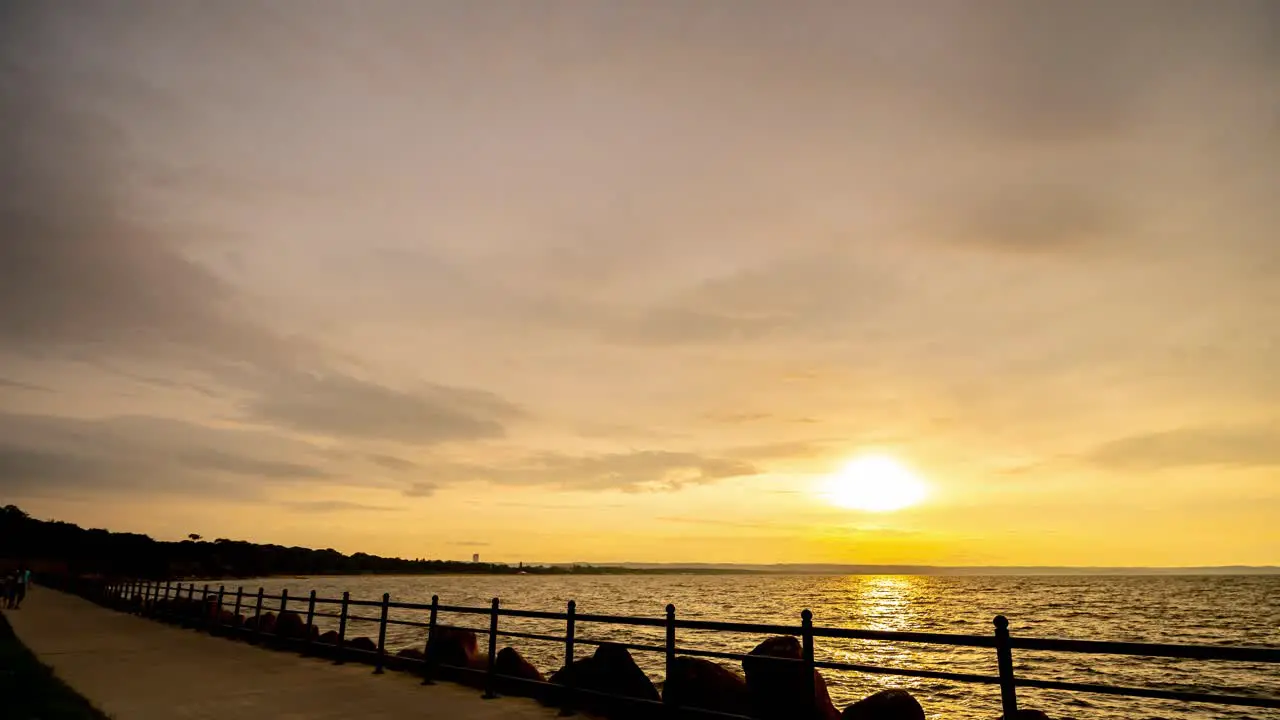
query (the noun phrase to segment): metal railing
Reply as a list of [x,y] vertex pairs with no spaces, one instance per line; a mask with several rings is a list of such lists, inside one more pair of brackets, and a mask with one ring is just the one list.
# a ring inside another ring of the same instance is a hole
[[[740,661],[803,664],[811,692],[815,669],[837,670],[999,686],[1003,715],[1007,718],[1017,717],[1019,687],[1233,706],[1280,709],[1280,697],[1243,695],[1034,679],[1014,676],[1014,650],[1269,664],[1280,664],[1280,647],[1216,646],[1051,639],[1011,636],[1007,618],[995,616],[990,636],[814,627],[810,610],[802,611],[799,626],[679,619],[674,606],[668,604],[664,618],[579,614],[572,599],[563,613],[503,608],[495,597],[489,607],[443,606],[435,595],[430,604],[391,601],[388,593],[376,601],[352,599],[346,591],[341,598],[319,598],[313,589],[305,600],[305,637],[286,638],[263,632],[263,612],[286,613],[292,600],[285,589],[278,595],[265,594],[263,587],[248,596],[242,586],[231,593],[224,587],[187,585],[184,598],[182,584],[130,581],[97,586],[92,592],[100,602],[163,616],[170,601],[183,599],[199,608],[199,618],[175,617],[213,632],[234,632],[258,641],[267,637],[303,644],[305,652],[317,649],[314,629],[317,617],[338,620],[336,639],[327,649],[339,664],[353,658],[371,662],[379,674],[387,664],[386,636],[388,624],[426,629],[421,660],[395,657],[397,664],[419,664],[424,684],[430,684],[442,669],[482,676],[485,697],[495,697],[499,683],[525,683],[562,691],[559,699],[568,711],[583,696],[602,696],[606,699],[723,718],[744,717],[694,708],[676,708],[665,692],[661,702],[603,695],[588,688],[564,686],[498,674],[496,662],[498,637],[564,643],[565,666],[574,661],[576,646],[616,645],[631,651],[663,654],[668,678],[678,656]],[[999,674],[991,675],[815,660],[815,642],[820,638],[994,649]],[[779,658],[685,647],[677,643],[680,630],[798,636],[802,647],[801,658]],[[488,636],[485,669],[445,665],[433,660],[431,641],[444,628],[461,629]],[[664,629],[666,640],[660,645],[579,638],[575,631],[580,623]],[[502,617],[564,622],[563,636],[500,629]],[[378,623],[378,639],[374,651],[348,647],[347,629],[351,622]],[[487,616],[488,628],[460,628],[438,622],[440,613]],[[426,622],[388,618],[391,608],[426,612]],[[238,618],[249,600],[254,614],[240,625]],[[230,603],[233,624],[222,623],[222,613]],[[375,607],[379,616],[359,614]],[[316,609],[337,606],[337,613]]]

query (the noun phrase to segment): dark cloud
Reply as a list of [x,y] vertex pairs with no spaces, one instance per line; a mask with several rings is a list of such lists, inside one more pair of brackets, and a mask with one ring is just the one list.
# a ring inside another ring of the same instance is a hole
[[979,197],[969,197],[951,213],[943,213],[934,232],[947,240],[988,249],[1020,253],[1058,253],[1097,248],[1121,241],[1127,224],[1124,211],[1102,192],[1079,187],[1021,183],[1014,185],[999,185]]
[[255,419],[310,433],[336,436],[381,439],[420,444],[502,437],[505,432],[502,422],[521,417],[521,410],[494,394],[478,390],[433,386],[411,393],[348,376],[334,374],[314,375],[294,373],[277,377],[274,382],[259,389],[260,395],[247,403],[246,409]]
[[213,470],[253,477],[276,478],[326,478],[329,474],[313,466],[300,463],[257,459],[238,455],[228,452],[210,449],[205,449],[180,453],[179,458],[180,462],[189,467],[200,470]]
[[266,486],[262,481],[323,480],[329,476],[321,469],[304,461],[312,456],[311,445],[259,431],[218,428],[168,418],[135,416],[89,419],[0,413],[0,437],[4,437],[0,473],[0,491],[17,495],[27,494],[56,495],[72,492],[103,492],[140,489],[155,493],[202,494],[253,498]]
[[397,457],[383,454],[372,453],[366,455],[366,458],[375,464],[386,469],[396,471],[409,471],[417,469],[419,466],[414,462]]
[[430,497],[438,490],[438,484],[431,482],[416,482],[404,490],[404,494],[409,497]]
[[6,388],[31,391],[36,392],[53,392],[50,388],[24,382],[0,378],[0,389]]
[[1193,427],[1127,437],[1103,444],[1088,455],[1089,460],[1105,467],[1119,471],[1147,471],[1214,466],[1259,467],[1280,467],[1280,426],[1270,425],[1230,427]]

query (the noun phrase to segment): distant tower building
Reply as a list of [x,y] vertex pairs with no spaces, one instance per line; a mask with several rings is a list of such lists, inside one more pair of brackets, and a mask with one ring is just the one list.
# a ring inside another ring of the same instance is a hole
[[478,563],[480,561],[480,557],[479,553],[474,553],[472,558],[472,562],[474,563]]

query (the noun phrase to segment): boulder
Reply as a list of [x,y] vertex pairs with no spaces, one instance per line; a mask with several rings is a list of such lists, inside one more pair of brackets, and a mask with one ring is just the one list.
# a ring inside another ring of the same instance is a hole
[[404,648],[397,652],[395,657],[408,660],[419,661],[425,660],[425,655],[422,651],[415,648]]
[[742,663],[753,706],[758,716],[770,720],[792,720],[800,717],[809,720],[835,720],[840,717],[829,696],[825,681],[817,670],[812,671],[813,695],[809,697],[809,681],[806,670],[801,663],[771,661],[765,658],[781,658],[798,661],[803,658],[801,642],[793,636],[781,636],[767,639],[751,651]]
[[308,633],[306,624],[298,613],[291,611],[284,611],[279,614],[275,621],[275,633],[280,637],[294,639],[305,639]]
[[269,634],[275,632],[276,618],[273,613],[268,612],[263,614],[259,617],[251,617],[246,620],[244,624],[245,628],[252,631],[259,631],[265,634]]
[[750,693],[744,677],[730,669],[705,659],[688,657],[676,657],[669,675],[663,683],[662,697],[680,707],[689,707],[739,715],[749,715],[751,710]]
[[427,647],[426,657],[432,664],[477,669],[487,669],[487,657],[479,651],[476,633],[469,630],[441,626],[434,629]]
[[[637,665],[624,647],[607,643],[599,646],[593,656],[577,660],[554,673],[550,679],[551,683],[572,688],[580,688],[604,694],[654,701],[660,701],[659,693],[651,681]],[[647,717],[644,709],[632,704],[592,695],[578,695],[575,700],[582,709],[617,718]],[[547,699],[554,703],[563,704],[564,698],[560,692],[547,694]]]
[[925,720],[925,713],[919,702],[907,691],[896,689],[890,689],[873,694],[847,707],[841,715],[841,720]]
[[545,683],[546,679],[540,671],[520,655],[514,648],[506,647],[497,653],[495,660],[495,672],[499,675]]
[[345,641],[345,648],[353,650],[367,652],[376,653],[377,649],[376,643],[367,637],[359,636]]
[[316,638],[316,642],[319,644],[331,645],[336,646],[338,641],[338,632],[330,630],[320,635]]

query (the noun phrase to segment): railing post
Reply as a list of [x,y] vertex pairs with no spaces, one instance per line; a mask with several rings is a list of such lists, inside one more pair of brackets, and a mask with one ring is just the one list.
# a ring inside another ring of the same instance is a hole
[[260,587],[257,594],[254,623],[254,631],[253,633],[255,641],[260,641],[261,635],[261,626],[262,622],[261,618],[264,595],[264,588]]
[[[673,603],[666,605],[665,670],[664,689],[672,678],[675,667],[676,651],[676,609]],[[670,693],[663,692],[662,699],[664,705],[669,713],[673,713],[677,708]]]
[[309,594],[306,624],[306,637],[304,641],[304,652],[310,653],[312,646],[314,634],[315,636],[314,624],[316,600],[316,592],[313,588]]
[[239,586],[237,589],[233,613],[233,622],[236,623],[236,637],[242,637],[243,633],[243,625],[240,620],[243,596],[243,586]]
[[221,612],[223,611],[223,607],[225,595],[225,585],[220,585],[217,594],[217,606],[214,613],[213,618],[214,627],[219,629],[219,634],[221,634],[222,624]]
[[344,655],[345,633],[347,623],[349,604],[349,591],[344,591],[342,598],[339,621],[339,627],[336,645],[336,653],[335,664],[343,664],[345,661]]
[[171,619],[173,609],[170,600],[170,594],[172,587],[172,580],[167,580],[164,587],[164,602],[162,616],[166,621]]
[[187,627],[195,628],[199,626],[199,612],[194,601],[194,595],[195,583],[193,582],[188,584],[187,602],[188,610],[188,616]]
[[211,632],[214,619],[209,612],[208,606],[209,592],[209,585],[205,584],[202,591],[201,607],[201,611],[204,616],[204,628],[206,632]]
[[496,690],[496,652],[498,624],[499,599],[495,597],[491,602],[490,625],[488,639],[488,662],[485,683],[485,691],[483,697],[487,699],[497,698]]
[[[576,600],[570,599],[567,604],[566,615],[565,658],[565,667],[569,667],[575,661],[575,648]],[[564,692],[560,716],[568,716],[575,714],[576,700],[576,694],[573,679],[573,673],[566,673],[568,684]]]
[[802,653],[804,678],[802,687],[806,688],[807,696],[804,702],[808,712],[806,718],[817,718],[816,686],[814,640],[812,629],[812,612],[808,609],[804,609],[801,614],[802,622]]
[[1018,715],[1015,680],[1009,630],[1009,621],[1002,615],[998,615],[994,619],[996,649],[1001,692],[1002,708],[1004,720],[1015,720]]
[[434,684],[433,673],[432,643],[438,618],[438,612],[439,600],[438,595],[433,595],[430,610],[427,637],[424,647],[423,676],[422,685],[430,685]]
[[287,588],[282,588],[281,593],[281,597],[279,609],[276,620],[275,632],[272,634],[279,640],[280,638],[279,631],[280,623],[279,625],[280,618],[286,611],[287,605],[288,593]]
[[386,628],[388,620],[390,595],[385,592],[382,599],[379,627],[379,631],[374,674],[384,674]]

